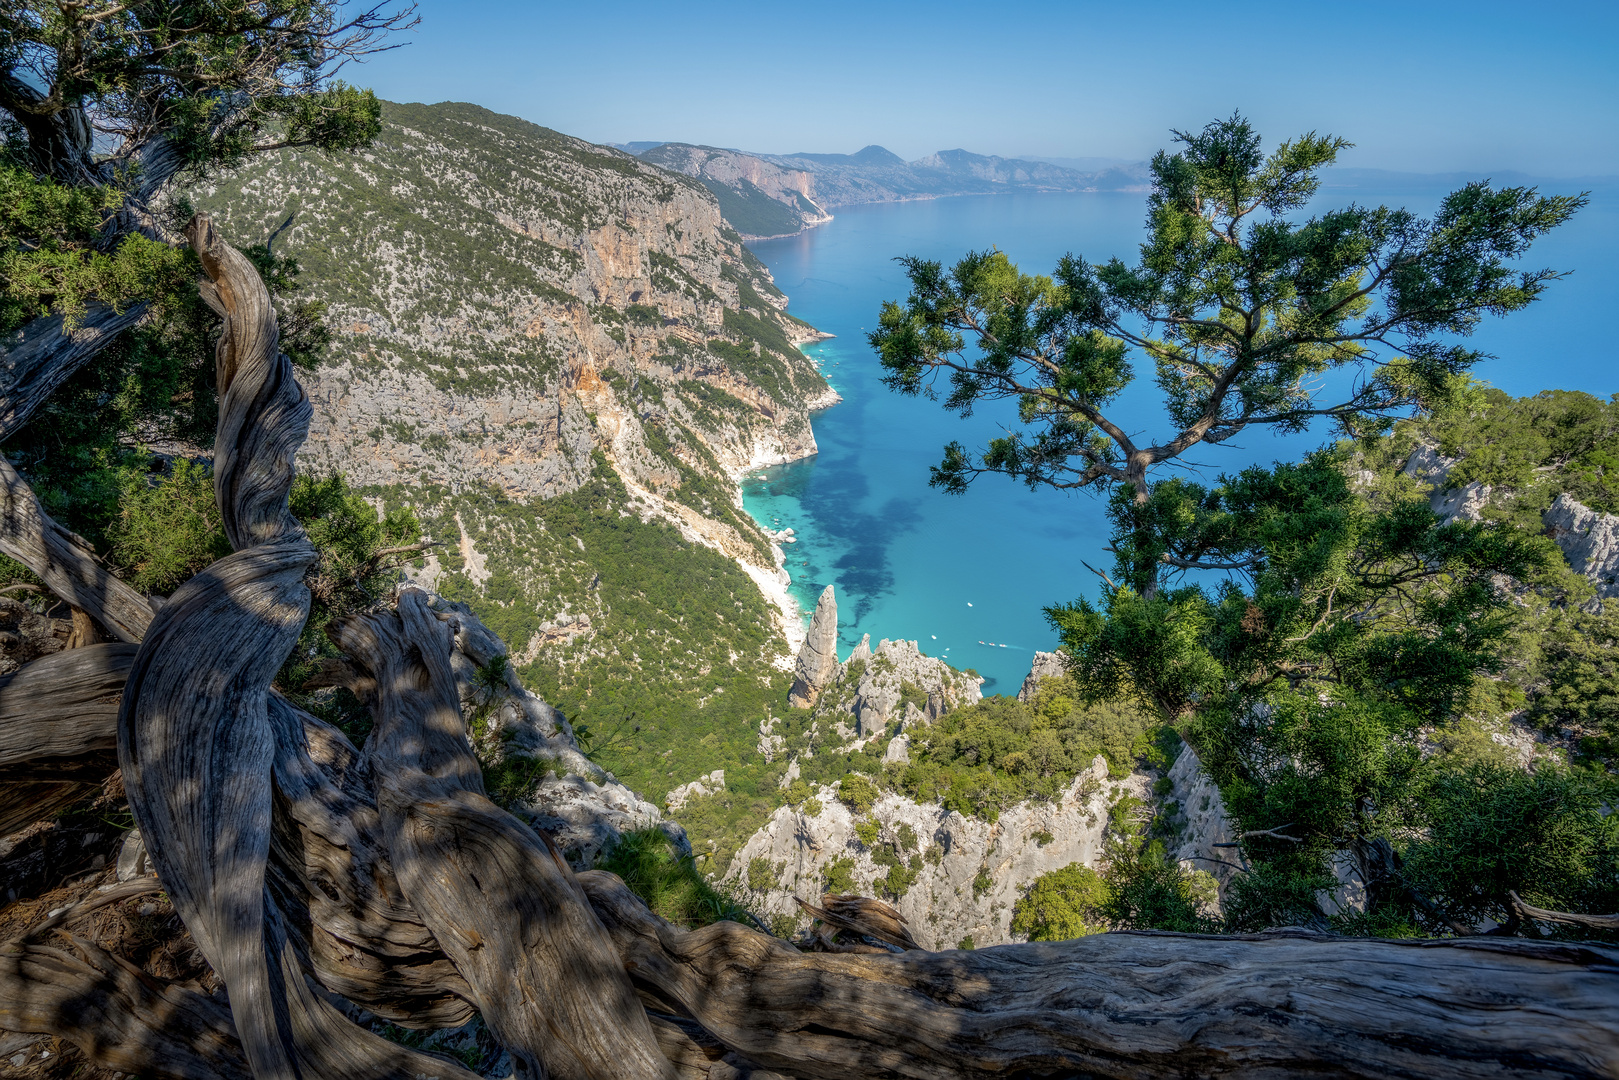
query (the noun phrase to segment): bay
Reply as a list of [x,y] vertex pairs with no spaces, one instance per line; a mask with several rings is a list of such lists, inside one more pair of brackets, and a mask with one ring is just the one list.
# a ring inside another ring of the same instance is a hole
[[[928,486],[929,470],[952,439],[975,451],[1016,420],[1011,404],[985,407],[963,420],[929,400],[900,396],[881,386],[881,369],[865,338],[884,300],[904,300],[908,284],[895,256],[914,255],[950,263],[967,251],[998,247],[1026,272],[1049,273],[1065,252],[1101,262],[1116,255],[1132,263],[1145,233],[1145,196],[1137,192],[964,197],[842,208],[832,222],[798,236],[751,244],[791,300],[790,311],[836,338],[805,348],[845,400],[812,419],[820,453],[810,459],[751,472],[743,485],[744,507],[764,526],[794,529],[796,543],[785,546],[791,591],[807,619],[823,587],[833,583],[838,600],[840,659],[864,636],[916,640],[924,652],[985,676],[984,693],[1015,693],[1036,652],[1058,643],[1043,614],[1045,606],[1097,594],[1100,582],[1085,565],[1107,570],[1105,501],[1093,494],[1030,490],[998,476],[979,479],[965,496],[948,496]],[[1515,396],[1555,387],[1606,396],[1619,390],[1606,316],[1619,294],[1619,185],[1545,181],[1541,189],[1562,194],[1592,188],[1592,202],[1568,225],[1537,242],[1524,265],[1573,271],[1528,310],[1504,319],[1487,318],[1469,343],[1495,356],[1474,373]],[[1372,176],[1325,185],[1312,207],[1388,204],[1432,214],[1453,179]],[[1259,433],[1191,455],[1195,473],[1205,481],[1253,463],[1295,459],[1327,438],[1326,429],[1285,438]],[[1168,425],[1148,377],[1127,390],[1115,412],[1133,433],[1162,434]]]

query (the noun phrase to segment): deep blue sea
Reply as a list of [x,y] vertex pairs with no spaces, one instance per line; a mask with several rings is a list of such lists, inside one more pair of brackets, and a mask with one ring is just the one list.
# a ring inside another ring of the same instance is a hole
[[[752,245],[790,299],[791,312],[837,337],[806,349],[845,400],[814,418],[818,457],[751,473],[743,488],[745,508],[764,525],[794,528],[798,543],[786,547],[793,592],[807,616],[826,583],[836,584],[842,657],[861,639],[916,639],[924,652],[986,676],[985,693],[1015,693],[1034,653],[1057,645],[1041,609],[1097,591],[1098,581],[1081,563],[1108,569],[1103,501],[1095,495],[1033,492],[1000,477],[984,477],[964,496],[948,496],[928,487],[929,469],[952,438],[979,449],[1015,416],[1012,405],[982,408],[965,421],[927,400],[902,397],[882,387],[879,364],[864,338],[885,299],[904,300],[908,284],[893,257],[909,254],[951,262],[968,250],[998,247],[1026,272],[1049,273],[1067,251],[1100,263],[1116,254],[1132,264],[1144,235],[1145,195],[1133,193],[962,197],[841,209],[833,221],[799,236]],[[1470,343],[1496,356],[1475,369],[1476,375],[1517,396],[1549,388],[1581,389],[1604,397],[1618,391],[1612,318],[1619,309],[1619,185],[1545,181],[1542,191],[1569,194],[1592,186],[1592,205],[1534,246],[1525,265],[1573,271],[1526,312],[1485,322]],[[1416,177],[1324,187],[1316,205],[1386,204],[1431,214],[1450,186]],[[1252,463],[1294,458],[1327,439],[1325,431],[1283,439],[1262,433],[1192,454],[1206,480]],[[1149,377],[1128,390],[1117,411],[1136,432],[1161,434],[1168,429]]]

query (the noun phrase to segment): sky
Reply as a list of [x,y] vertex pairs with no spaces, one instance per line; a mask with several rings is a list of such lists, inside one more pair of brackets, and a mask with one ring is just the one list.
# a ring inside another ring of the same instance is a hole
[[1310,130],[1332,132],[1358,144],[1344,165],[1422,172],[1515,170],[1552,178],[1619,174],[1619,2],[1320,3],[986,2],[677,3],[419,0],[420,25],[401,48],[344,71],[344,77],[395,101],[470,101],[596,142],[683,141],[763,152],[850,152],[876,142],[909,159],[952,147],[1005,156],[1099,156],[1141,160],[1169,142],[1169,134],[1241,110],[1273,141]]

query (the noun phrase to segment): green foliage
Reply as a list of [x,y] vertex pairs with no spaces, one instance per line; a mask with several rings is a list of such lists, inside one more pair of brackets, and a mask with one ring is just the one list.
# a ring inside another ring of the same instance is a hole
[[702,177],[701,182],[714,194],[719,203],[721,213],[725,220],[740,233],[751,236],[776,236],[800,231],[803,227],[803,219],[795,209],[773,198],[758,187],[745,179],[740,180],[733,186]]
[[751,922],[747,909],[734,898],[719,890],[698,871],[691,857],[678,854],[670,837],[657,827],[623,834],[617,843],[596,863],[596,868],[617,874],[636,895],[646,902],[654,913],[677,926],[692,929],[720,921]]
[[1032,941],[1061,941],[1103,932],[1107,929],[1105,910],[1109,901],[1108,885],[1096,871],[1078,862],[1038,877],[1025,896],[1014,905],[1010,932]]
[[972,882],[974,900],[979,899],[985,893],[991,890],[994,885],[994,881],[985,869],[980,869]]
[[283,688],[296,689],[313,673],[320,659],[339,656],[325,630],[339,617],[367,608],[387,597],[408,554],[389,550],[419,542],[422,528],[408,509],[395,509],[383,514],[350,488],[342,475],[334,472],[323,478],[302,475],[295,479],[288,499],[291,512],[301,522],[320,557],[305,579],[312,593],[310,615],[277,680]]
[[853,873],[855,866],[854,860],[847,856],[840,856],[828,862],[824,873],[825,891],[829,893],[848,894],[855,893],[857,889]]
[[1542,724],[1575,729],[1582,737],[1582,749],[1590,755],[1612,762],[1619,761],[1619,613],[1606,604],[1599,613],[1567,608],[1552,612],[1538,640],[1539,652],[1537,668],[1532,679],[1529,718]]
[[127,236],[109,252],[95,246],[105,219],[121,205],[123,194],[115,188],[77,188],[31,175],[27,170],[0,162],[0,319],[0,332],[6,332],[51,312],[62,315],[70,328],[83,315],[90,299],[98,299],[121,310],[131,303],[192,286],[189,273],[196,265],[189,252],[139,235]]
[[[1243,704],[1306,686],[1383,697],[1431,721],[1450,710],[1479,674],[1497,669],[1515,618],[1514,605],[1493,586],[1497,573],[1531,581],[1558,572],[1561,556],[1546,538],[1462,521],[1442,528],[1424,501],[1409,497],[1379,510],[1350,489],[1340,452],[1321,450],[1300,463],[1250,468],[1212,488],[1176,479],[1156,484],[1144,503],[1121,491],[1110,503],[1119,586],[1096,607],[1084,599],[1048,610],[1072,658],[1071,669],[1088,693],[1101,696],[1131,691],[1172,721],[1188,715],[1195,701],[1223,699],[1233,684]],[[1215,588],[1195,584],[1153,592],[1160,567],[1165,565],[1241,572]]]
[[553,760],[525,755],[502,753],[493,762],[485,764],[482,770],[486,793],[493,802],[509,811],[520,802],[531,797],[542,780],[556,771],[557,766]]
[[388,16],[381,7],[347,18],[334,4],[311,0],[270,0],[255,7],[248,18],[237,4],[195,3],[177,20],[167,5],[122,5],[106,11],[21,0],[6,18],[6,50],[0,57],[10,77],[14,68],[27,70],[44,99],[25,108],[9,93],[0,99],[20,132],[16,156],[41,171],[73,172],[70,151],[88,158],[90,148],[60,134],[71,127],[68,110],[81,110],[97,118],[98,130],[136,144],[163,137],[180,160],[195,171],[237,163],[261,147],[273,128],[279,145],[305,145],[331,151],[366,145],[377,133],[378,102],[374,96],[331,78],[344,61],[374,51],[380,35],[404,23],[409,14]]
[[1126,839],[1113,842],[1107,850],[1107,900],[1101,911],[1107,922],[1120,929],[1158,929],[1185,932],[1218,932],[1221,921],[1204,913],[1211,909],[1218,890],[1213,877],[1204,871],[1187,871],[1167,855],[1163,841],[1154,839],[1143,844]]
[[107,532],[111,546],[110,561],[124,581],[142,592],[167,595],[187,579],[231,550],[222,528],[210,469],[183,459],[176,459],[171,477],[155,482],[143,476],[127,474],[118,501],[119,515]]
[[1507,893],[1514,890],[1531,905],[1599,915],[1619,910],[1619,822],[1610,811],[1619,787],[1611,777],[1547,765],[1532,772],[1494,762],[1479,762],[1457,771],[1443,770],[1431,779],[1419,818],[1426,827],[1405,845],[1403,875],[1451,918],[1470,924],[1486,917],[1505,923],[1512,919]]
[[749,888],[757,892],[764,892],[776,887],[778,880],[778,868],[765,856],[756,856],[750,860],[746,871]]
[[1474,481],[1511,492],[1511,499],[1493,515],[1515,519],[1523,513],[1538,514],[1561,492],[1567,492],[1584,505],[1603,513],[1619,512],[1619,394],[1605,401],[1579,391],[1550,390],[1516,401],[1497,389],[1483,387],[1461,407],[1444,410],[1423,426],[1446,456],[1461,459],[1448,473],[1447,484],[1458,487]]
[[[946,407],[965,414],[983,400],[1016,399],[1026,431],[999,438],[975,461],[959,443],[949,446],[932,482],[958,493],[979,473],[1001,473],[1033,485],[1125,487],[1145,496],[1148,470],[1204,441],[1222,442],[1253,426],[1295,433],[1322,415],[1353,435],[1386,426],[1388,417],[1443,401],[1479,355],[1445,339],[1470,334],[1485,313],[1505,314],[1528,306],[1559,274],[1511,268],[1537,237],[1569,219],[1586,201],[1585,196],[1541,196],[1532,189],[1470,184],[1446,197],[1432,220],[1397,209],[1350,206],[1299,222],[1292,216],[1319,190],[1319,175],[1350,143],[1312,132],[1263,154],[1259,134],[1237,114],[1193,133],[1175,133],[1183,152],[1153,158],[1148,235],[1134,268],[1117,258],[1100,265],[1067,255],[1050,278],[1024,275],[998,251],[969,253],[947,272],[937,261],[903,258],[913,291],[905,304],[885,303],[870,340],[897,392],[932,395],[939,374],[950,380]],[[1138,442],[1103,414],[1136,376],[1130,353],[1146,357],[1163,392],[1170,432],[1155,445]],[[1356,378],[1321,378],[1346,368]],[[1325,387],[1347,389],[1322,401]],[[1375,354],[1366,343],[1375,340],[1388,348]]]
[[[199,457],[211,443],[217,420],[214,347],[221,319],[200,300],[194,284],[200,270],[193,255],[177,251],[184,264],[154,297],[147,321],[116,339],[72,375],[6,443],[5,450],[27,477],[51,515],[104,550],[112,544],[121,502],[155,465],[141,444],[159,439],[194,446]],[[314,364],[329,337],[320,304],[291,301],[299,270],[295,262],[247,250],[259,267],[276,303],[284,348],[307,364]]]
[[899,789],[918,801],[940,800],[948,809],[994,821],[1001,811],[1026,799],[1053,799],[1102,753],[1113,776],[1126,775],[1140,759],[1163,758],[1153,739],[1157,727],[1143,712],[1120,702],[1084,704],[1071,679],[1047,677],[1030,703],[997,696],[948,713],[932,724],[925,741],[912,749],[912,761],[900,770],[896,780]]
[[857,814],[868,813],[880,795],[878,789],[867,776],[856,773],[846,776],[839,784],[839,798]]
[[875,846],[878,839],[880,828],[876,822],[866,820],[856,821],[854,828],[856,834],[862,845],[868,848]]
[[970,934],[962,938],[957,945],[957,949],[969,951],[974,950],[976,947],[973,936]]

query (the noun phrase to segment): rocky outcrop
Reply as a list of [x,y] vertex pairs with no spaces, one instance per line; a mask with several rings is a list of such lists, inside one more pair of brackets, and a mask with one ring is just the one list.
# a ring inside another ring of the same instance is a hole
[[719,148],[668,142],[641,152],[642,159],[698,180],[715,193],[728,220],[745,236],[752,238],[789,235],[832,220],[832,216],[814,199],[814,177],[807,171],[782,167],[757,156]]
[[[569,495],[597,476],[625,487],[621,508],[737,561],[781,611],[779,629],[797,620],[787,607],[771,542],[729,494],[746,468],[804,458],[817,452],[809,412],[838,400],[811,360],[792,344],[822,335],[785,312],[788,300],[722,217],[715,195],[700,183],[631,156],[466,104],[386,105],[380,136],[362,155],[283,151],[260,156],[238,173],[212,177],[187,193],[237,243],[258,242],[295,210],[275,249],[302,264],[301,298],[325,302],[334,338],[317,371],[301,375],[314,411],[298,466],[313,475],[335,470],[383,504],[411,507],[438,548],[443,590],[470,597],[492,619],[495,605],[549,614],[575,572],[502,508]],[[512,630],[523,663],[547,651],[577,655],[608,627],[603,610],[575,610],[581,621]]]
[[725,788],[725,774],[723,769],[717,769],[706,775],[670,790],[665,800],[666,808],[672,812],[681,810],[689,799],[721,793]]
[[1235,831],[1226,814],[1219,790],[1191,746],[1183,746],[1168,774],[1171,785],[1164,807],[1178,828],[1178,840],[1171,850],[1171,855],[1191,869],[1204,871],[1213,875],[1222,889],[1241,868],[1233,849],[1216,846],[1231,843],[1235,838]]
[[[952,949],[969,936],[978,947],[1010,941],[1011,909],[1037,877],[1076,862],[1095,866],[1107,830],[1109,808],[1124,795],[1148,796],[1148,778],[1140,774],[1110,781],[1105,760],[1100,757],[1053,801],[1023,803],[1003,812],[994,824],[892,794],[884,795],[866,815],[857,815],[838,800],[832,788],[819,789],[819,814],[783,806],[747,841],[732,862],[725,879],[768,917],[801,918],[794,896],[812,900],[833,882],[863,894],[888,898],[905,917],[916,940],[926,949]],[[855,830],[861,823],[876,824],[878,837],[868,845]]]
[[794,682],[789,693],[789,706],[795,708],[808,708],[814,705],[838,668],[836,652],[837,636],[837,614],[834,586],[828,584],[819,597],[805,641],[797,656]]
[[1598,596],[1604,598],[1619,597],[1619,516],[1596,512],[1584,506],[1566,493],[1561,493],[1544,514],[1543,520],[1551,536],[1563,551],[1572,568],[1592,581]]
[[854,730],[845,729],[845,736],[863,742],[883,733],[890,722],[898,719],[904,727],[928,723],[954,708],[969,705],[981,699],[981,678],[957,671],[942,660],[922,654],[916,641],[882,641],[873,651],[867,634],[823,689],[815,714],[842,726],[845,715],[855,718]]
[[1049,677],[1062,677],[1067,671],[1060,654],[1052,652],[1035,651],[1030,671],[1026,676],[1017,695],[1017,700],[1025,702],[1029,702],[1038,690],[1042,680]]
[[1455,488],[1448,485],[1449,474],[1460,459],[1445,457],[1433,444],[1421,443],[1413,450],[1404,467],[1403,473],[1430,487],[1429,503],[1433,512],[1441,517],[1443,524],[1448,525],[1458,521],[1479,521],[1492,493],[1492,486],[1476,481]]

